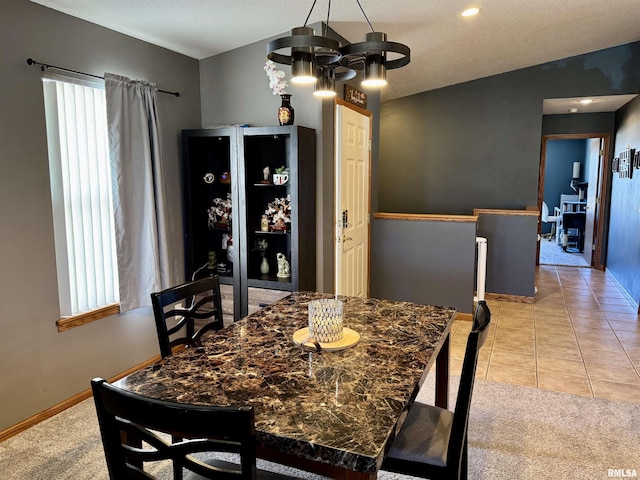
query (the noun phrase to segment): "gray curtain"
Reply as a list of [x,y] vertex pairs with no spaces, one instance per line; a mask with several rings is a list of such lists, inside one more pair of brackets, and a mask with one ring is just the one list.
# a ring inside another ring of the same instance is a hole
[[158,114],[156,104],[156,89],[154,84],[106,73],[105,80],[110,155],[112,171],[112,181],[121,312],[150,305],[150,294],[168,287],[175,283],[173,268],[169,256],[169,235],[165,194],[165,187],[160,146]]

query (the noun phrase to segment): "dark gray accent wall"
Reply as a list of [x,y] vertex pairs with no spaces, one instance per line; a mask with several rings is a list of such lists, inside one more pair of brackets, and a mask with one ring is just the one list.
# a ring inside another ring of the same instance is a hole
[[533,297],[535,289],[535,263],[538,217],[530,214],[523,215],[479,214],[477,226],[477,236],[487,238],[486,292],[490,293],[529,297]]
[[640,82],[640,42],[629,44],[422,93],[383,103],[381,110],[378,210],[389,212],[468,214],[475,208],[521,209],[537,203],[537,196],[543,99],[570,97],[637,93]]
[[375,219],[372,241],[371,268],[371,297],[425,304],[452,306],[462,313],[472,313],[475,271],[475,252],[476,222],[457,222],[422,220],[403,220]]
[[155,82],[160,89],[180,91],[180,98],[158,93],[158,105],[162,136],[163,159],[167,181],[175,265],[182,271],[182,232],[179,155],[181,129],[200,127],[200,109],[198,61],[186,57],[24,0],[3,0],[0,18],[0,68],[2,83],[0,98],[0,221],[0,286],[2,307],[0,317],[0,431],[90,388],[90,379],[95,376],[111,377],[159,354],[151,309],[141,309],[97,321],[59,334],[55,325],[59,312],[42,82],[40,68],[27,66],[26,59],[30,56],[38,61],[99,75],[106,71]]
[[598,113],[555,115],[543,115],[542,135],[569,134],[598,133],[613,135],[615,123],[615,112],[602,112]]
[[[200,60],[200,77],[202,97],[202,127],[207,128],[212,125],[249,123],[253,126],[264,126],[277,125],[277,110],[280,105],[280,97],[273,95],[269,87],[269,81],[263,69],[266,59],[266,45],[270,40],[289,34],[284,33],[219,55]],[[294,86],[289,82],[287,92],[292,94],[291,102],[295,111],[295,124],[315,129],[317,150],[316,177],[317,258],[316,267],[317,276],[316,287],[318,291],[334,292],[334,155],[334,101],[315,97],[312,86]],[[368,108],[374,115],[373,133],[377,135],[380,101],[379,93],[371,92],[368,98]],[[377,144],[372,153],[372,177],[374,180],[377,161]],[[290,66],[277,65],[277,69],[285,71],[286,78],[290,81]],[[336,38],[344,43],[344,39],[329,28],[328,36]],[[337,97],[342,98],[343,83],[336,84]],[[321,32],[322,23],[311,25],[317,32]],[[360,80],[354,79],[348,83],[358,84]]]
[[[632,179],[620,179],[618,174],[613,174],[611,193],[611,203],[607,258],[607,269],[625,289],[637,304],[640,303],[640,169],[634,169]],[[616,113],[616,136],[614,152],[616,157],[628,147],[640,152],[640,96],[636,98]]]

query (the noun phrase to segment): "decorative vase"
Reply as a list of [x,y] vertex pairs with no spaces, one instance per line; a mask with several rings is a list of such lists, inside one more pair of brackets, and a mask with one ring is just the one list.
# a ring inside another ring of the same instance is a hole
[[268,274],[269,272],[269,264],[265,256],[264,258],[263,256],[261,266],[260,265],[260,270],[262,274]]
[[290,103],[291,94],[281,94],[282,103],[278,110],[278,118],[280,125],[292,125],[294,122],[294,110]]

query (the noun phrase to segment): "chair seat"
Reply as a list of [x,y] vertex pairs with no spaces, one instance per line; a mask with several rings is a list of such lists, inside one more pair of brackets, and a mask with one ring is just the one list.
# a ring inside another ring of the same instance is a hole
[[447,465],[447,453],[453,420],[453,413],[445,409],[419,403],[414,403],[410,409],[407,418],[387,455],[388,459],[394,459],[444,467]]
[[[275,473],[263,470],[257,470],[257,480],[296,480],[296,477],[293,477],[282,474]],[[239,470],[240,465],[238,464],[217,459],[206,459],[202,461],[208,465],[229,470]],[[189,473],[184,478],[184,480],[207,480],[207,478],[194,473]]]

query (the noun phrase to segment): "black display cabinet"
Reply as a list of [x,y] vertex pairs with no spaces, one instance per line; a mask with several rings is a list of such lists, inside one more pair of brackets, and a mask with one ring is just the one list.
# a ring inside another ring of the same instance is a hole
[[[314,129],[296,126],[183,130],[184,225],[185,273],[187,279],[218,273],[222,284],[233,285],[233,315],[236,320],[248,315],[249,287],[282,291],[315,290],[316,235],[315,218],[315,164],[316,146]],[[231,203],[230,219],[226,210]]]

